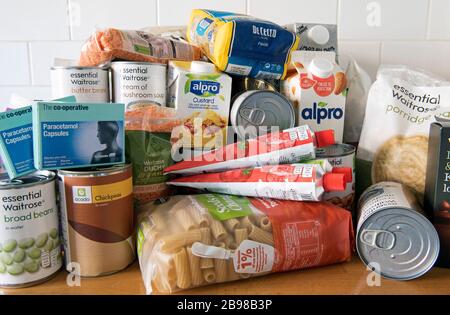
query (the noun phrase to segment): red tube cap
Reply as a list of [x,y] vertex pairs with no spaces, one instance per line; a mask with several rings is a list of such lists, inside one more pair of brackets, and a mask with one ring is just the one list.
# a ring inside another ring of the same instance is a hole
[[334,134],[334,130],[330,129],[327,130],[317,131],[314,133],[316,140],[316,147],[323,147],[335,144],[336,143]]
[[345,176],[344,174],[332,173],[328,173],[323,176],[323,187],[326,192],[335,191],[344,191],[346,186],[345,180]]
[[332,169],[332,173],[343,174],[344,174],[346,184],[347,183],[351,183],[352,181],[353,173],[352,168],[348,167],[335,167]]

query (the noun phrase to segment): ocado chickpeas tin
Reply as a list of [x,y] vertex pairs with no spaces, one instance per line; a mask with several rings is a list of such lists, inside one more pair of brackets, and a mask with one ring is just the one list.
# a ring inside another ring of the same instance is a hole
[[42,283],[54,275],[62,267],[61,250],[59,232],[58,212],[56,204],[55,181],[55,173],[47,171],[40,171],[12,180],[5,177],[0,177],[0,199],[1,203],[0,232],[0,287],[24,287]]
[[60,197],[61,215],[61,223],[66,264],[66,269],[73,274],[87,277],[91,277],[109,274],[120,271],[132,263],[135,257],[133,226],[134,215],[133,202],[132,170],[130,165],[118,165],[111,167],[104,167],[85,169],[58,170],[58,184]]

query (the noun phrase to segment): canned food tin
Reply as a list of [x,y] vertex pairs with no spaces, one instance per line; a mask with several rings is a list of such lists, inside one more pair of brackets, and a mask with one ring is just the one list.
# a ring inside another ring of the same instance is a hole
[[336,144],[319,148],[316,149],[316,158],[327,159],[333,167],[350,167],[352,170],[352,176],[351,181],[347,182],[346,187],[344,191],[328,192],[324,193],[323,200],[328,201],[338,206],[351,210],[353,205],[355,194],[355,155],[356,149],[353,145],[345,144]]
[[357,251],[363,262],[384,277],[399,280],[408,280],[416,278],[424,274],[433,267],[439,253],[439,241],[437,233],[433,226],[424,215],[414,194],[406,187],[394,182],[380,182],[370,187],[361,195],[358,206],[359,215],[357,229]]
[[132,171],[130,165],[117,165],[113,167],[58,171],[58,180],[61,209],[61,224],[65,249],[66,269],[74,274],[89,277],[110,274],[124,269],[134,260],[133,221]]
[[51,78],[52,98],[60,98],[72,95],[76,98],[77,102],[99,102],[106,103],[110,101],[109,84],[109,69],[106,67],[87,67],[72,66],[68,67],[51,67]]
[[140,62],[117,61],[111,63],[112,75],[112,98],[114,102],[123,103],[127,106],[139,106],[139,102],[151,102],[156,103],[162,106],[166,106],[166,70],[167,66],[163,64]]
[[10,181],[6,176],[0,177],[0,196],[2,212],[2,218],[0,224],[0,287],[21,287],[30,286],[44,282],[51,277],[60,269],[62,264],[58,216],[55,188],[55,173],[47,171],[39,171]]
[[236,97],[231,110],[230,117],[231,124],[240,139],[254,138],[261,134],[276,131],[272,128],[279,128],[280,131],[286,129],[294,127],[295,121],[295,116],[292,104],[283,96],[279,92],[269,91],[253,90],[244,92]]
[[237,76],[232,76],[232,103],[238,95],[244,92],[252,90],[258,90],[277,91],[274,85],[266,80]]

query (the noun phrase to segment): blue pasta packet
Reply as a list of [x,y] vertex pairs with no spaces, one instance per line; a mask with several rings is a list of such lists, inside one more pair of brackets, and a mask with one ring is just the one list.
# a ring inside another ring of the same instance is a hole
[[75,103],[38,102],[33,107],[33,132],[35,165],[36,169],[49,170],[77,168],[95,166],[119,164],[125,162],[124,145],[124,117],[125,105],[121,103]]
[[[3,166],[8,174],[9,178],[12,179],[34,172],[36,170],[34,165],[33,142],[32,109],[31,105],[3,112],[0,113],[0,155],[3,162]],[[55,102],[75,102],[75,97],[73,96],[67,97],[55,100]]]

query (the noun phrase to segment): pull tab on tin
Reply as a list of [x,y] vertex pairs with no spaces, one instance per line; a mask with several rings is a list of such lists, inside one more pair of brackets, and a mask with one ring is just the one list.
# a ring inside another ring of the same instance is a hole
[[223,259],[229,259],[231,256],[231,251],[223,248],[204,244],[199,242],[195,242],[192,246],[191,250],[194,255],[200,257],[204,258]]
[[249,122],[253,125],[261,125],[265,120],[265,111],[258,108],[250,108],[246,107],[240,109],[239,113],[243,119],[247,120]]
[[364,230],[361,234],[360,241],[366,245],[379,249],[384,250],[390,250],[394,247],[395,243],[395,236],[392,232],[383,230]]

